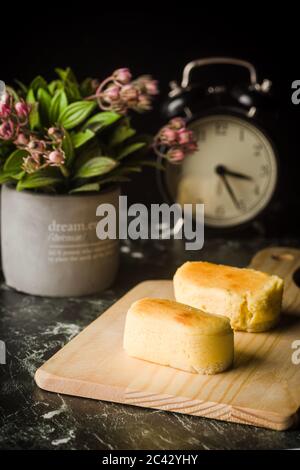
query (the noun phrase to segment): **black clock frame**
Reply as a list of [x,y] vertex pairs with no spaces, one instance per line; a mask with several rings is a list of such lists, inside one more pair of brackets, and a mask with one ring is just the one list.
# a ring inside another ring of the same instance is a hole
[[[209,86],[191,85],[185,89],[179,89],[166,100],[162,108],[162,116],[165,121],[177,116],[185,118],[188,124],[199,119],[210,116],[225,115],[235,117],[242,119],[256,127],[266,138],[269,142],[274,152],[277,165],[277,180],[275,189],[269,203],[254,217],[242,223],[228,227],[213,227],[209,225],[205,225],[205,229],[213,233],[230,232],[246,228],[255,221],[262,222],[264,218],[278,199],[280,195],[281,180],[280,145],[277,141],[276,137],[278,130],[278,120],[279,114],[276,102],[269,93],[263,93],[259,90],[255,89],[247,84],[240,84],[242,85],[230,87],[221,85]],[[165,179],[164,172],[158,170],[157,175],[158,184],[161,192],[165,200],[170,203],[174,203],[174,201],[169,193]]]

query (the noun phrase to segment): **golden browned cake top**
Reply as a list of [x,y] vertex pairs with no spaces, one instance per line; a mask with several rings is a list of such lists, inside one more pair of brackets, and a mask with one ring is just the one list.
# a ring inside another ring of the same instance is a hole
[[201,310],[178,302],[165,299],[147,298],[143,298],[133,303],[129,309],[130,313],[136,316],[141,316],[153,319],[157,319],[174,322],[187,328],[195,329],[200,333],[207,334],[212,334],[225,333],[231,329],[229,320],[224,316],[207,313]]
[[265,273],[251,269],[243,268],[239,268],[198,261],[200,262],[187,262],[180,267],[177,272],[180,277],[184,277],[185,280],[199,286],[204,287],[217,288],[236,291],[242,293],[247,291],[251,291],[253,292],[264,287],[264,286],[271,276]]

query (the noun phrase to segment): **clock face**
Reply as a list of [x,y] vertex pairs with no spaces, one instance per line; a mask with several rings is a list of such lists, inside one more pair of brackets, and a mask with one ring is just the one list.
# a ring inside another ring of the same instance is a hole
[[181,166],[169,165],[166,173],[168,189],[174,199],[181,204],[188,203],[203,203],[205,211],[205,224],[214,227],[228,227],[238,225],[255,218],[269,202],[275,190],[277,179],[277,162],[274,150],[268,138],[255,126],[242,118],[226,115],[218,115],[202,118],[192,122],[189,127],[195,133],[198,143],[198,151],[186,158]]

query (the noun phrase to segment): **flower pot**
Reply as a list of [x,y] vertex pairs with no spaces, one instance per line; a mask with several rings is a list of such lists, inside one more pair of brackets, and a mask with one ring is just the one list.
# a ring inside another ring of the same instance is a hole
[[120,192],[118,187],[111,188],[97,194],[72,195],[54,195],[35,193],[27,191],[17,192],[12,186],[3,185],[2,191],[1,229],[2,235],[2,263],[4,275],[7,285],[25,293],[36,295],[61,297],[66,296],[81,296],[96,293],[109,287],[113,282],[117,272],[119,261],[119,248],[117,240],[99,240],[96,235],[96,225],[100,219],[96,215],[96,208],[103,203],[111,203],[118,211],[118,199]]

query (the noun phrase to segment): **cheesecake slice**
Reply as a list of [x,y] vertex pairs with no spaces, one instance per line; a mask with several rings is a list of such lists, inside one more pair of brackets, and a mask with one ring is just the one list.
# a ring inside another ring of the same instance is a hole
[[124,348],[129,356],[199,374],[215,374],[223,371],[232,365],[234,351],[233,333],[229,321],[226,317],[207,313],[195,308],[169,300],[149,298],[144,298],[133,303],[127,313],[124,335]]
[[283,290],[283,280],[275,275],[271,275],[251,269],[238,268],[229,266],[219,265],[207,262],[186,262],[176,272],[174,278],[174,288],[176,300],[200,309],[204,311],[227,316],[230,320],[233,329],[251,332],[258,332],[265,331],[275,326],[279,319],[281,307]]

